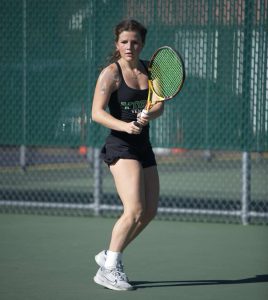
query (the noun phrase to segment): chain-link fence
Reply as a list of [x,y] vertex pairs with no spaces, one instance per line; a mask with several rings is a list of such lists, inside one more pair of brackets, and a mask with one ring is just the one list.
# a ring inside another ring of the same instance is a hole
[[0,5],[1,16],[0,99],[1,103],[0,124],[0,210],[31,213],[117,215],[122,209],[109,172],[99,158],[99,152],[108,131],[90,121],[91,100],[97,76],[113,49],[113,27],[124,18],[136,18],[148,28],[148,36],[142,57],[147,60],[157,48],[164,45],[172,46],[180,52],[184,60],[186,69],[186,80],[182,92],[166,106],[164,115],[151,123],[151,138],[157,156],[161,185],[161,191],[158,218],[173,219],[254,223],[268,223],[268,35],[268,0],[139,0],[63,0],[59,1],[45,0],[3,0]]

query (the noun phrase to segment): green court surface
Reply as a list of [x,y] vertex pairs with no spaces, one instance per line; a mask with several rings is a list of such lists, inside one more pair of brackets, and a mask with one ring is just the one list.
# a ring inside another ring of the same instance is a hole
[[204,223],[190,223],[159,221],[153,221],[143,234],[128,248],[124,254],[125,269],[136,290],[128,292],[118,292],[105,289],[95,284],[92,279],[97,269],[94,259],[95,254],[108,244],[111,229],[116,219],[104,218],[64,217],[33,215],[16,215],[0,214],[0,221],[0,280],[1,300],[59,300],[146,299],[217,300],[268,300],[268,226],[250,226]]

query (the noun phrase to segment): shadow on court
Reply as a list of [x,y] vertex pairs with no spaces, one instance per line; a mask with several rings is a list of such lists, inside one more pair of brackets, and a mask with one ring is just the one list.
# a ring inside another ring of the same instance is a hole
[[180,286],[178,287],[187,286],[199,286],[220,285],[233,285],[240,284],[259,283],[268,282],[268,274],[264,274],[262,275],[257,275],[254,277],[247,278],[243,279],[231,280],[200,280],[178,281],[131,281],[131,285],[135,286],[135,289],[156,288],[163,287],[171,287]]

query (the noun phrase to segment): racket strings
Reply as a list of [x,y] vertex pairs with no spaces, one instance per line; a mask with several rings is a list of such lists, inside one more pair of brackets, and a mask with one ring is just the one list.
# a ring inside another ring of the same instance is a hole
[[154,90],[159,96],[164,98],[171,97],[177,93],[181,86],[183,82],[184,74],[183,64],[179,56],[175,52],[168,48],[165,48],[159,51],[152,62],[151,68],[150,73],[151,71],[151,79]]

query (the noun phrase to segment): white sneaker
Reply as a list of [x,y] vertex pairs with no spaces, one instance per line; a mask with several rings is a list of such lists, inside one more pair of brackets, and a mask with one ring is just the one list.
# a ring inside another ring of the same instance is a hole
[[[98,265],[102,268],[106,267],[105,266],[105,262],[107,258],[107,250],[103,250],[95,256],[95,260]],[[117,266],[117,270],[120,271],[121,275],[127,283],[129,280],[124,271],[124,267],[121,261],[120,261]]]
[[133,286],[128,283],[124,278],[124,277],[121,272],[117,269],[107,269],[100,267],[94,278],[95,283],[96,283],[105,287],[109,289],[120,291],[125,291],[134,289],[133,288]]

